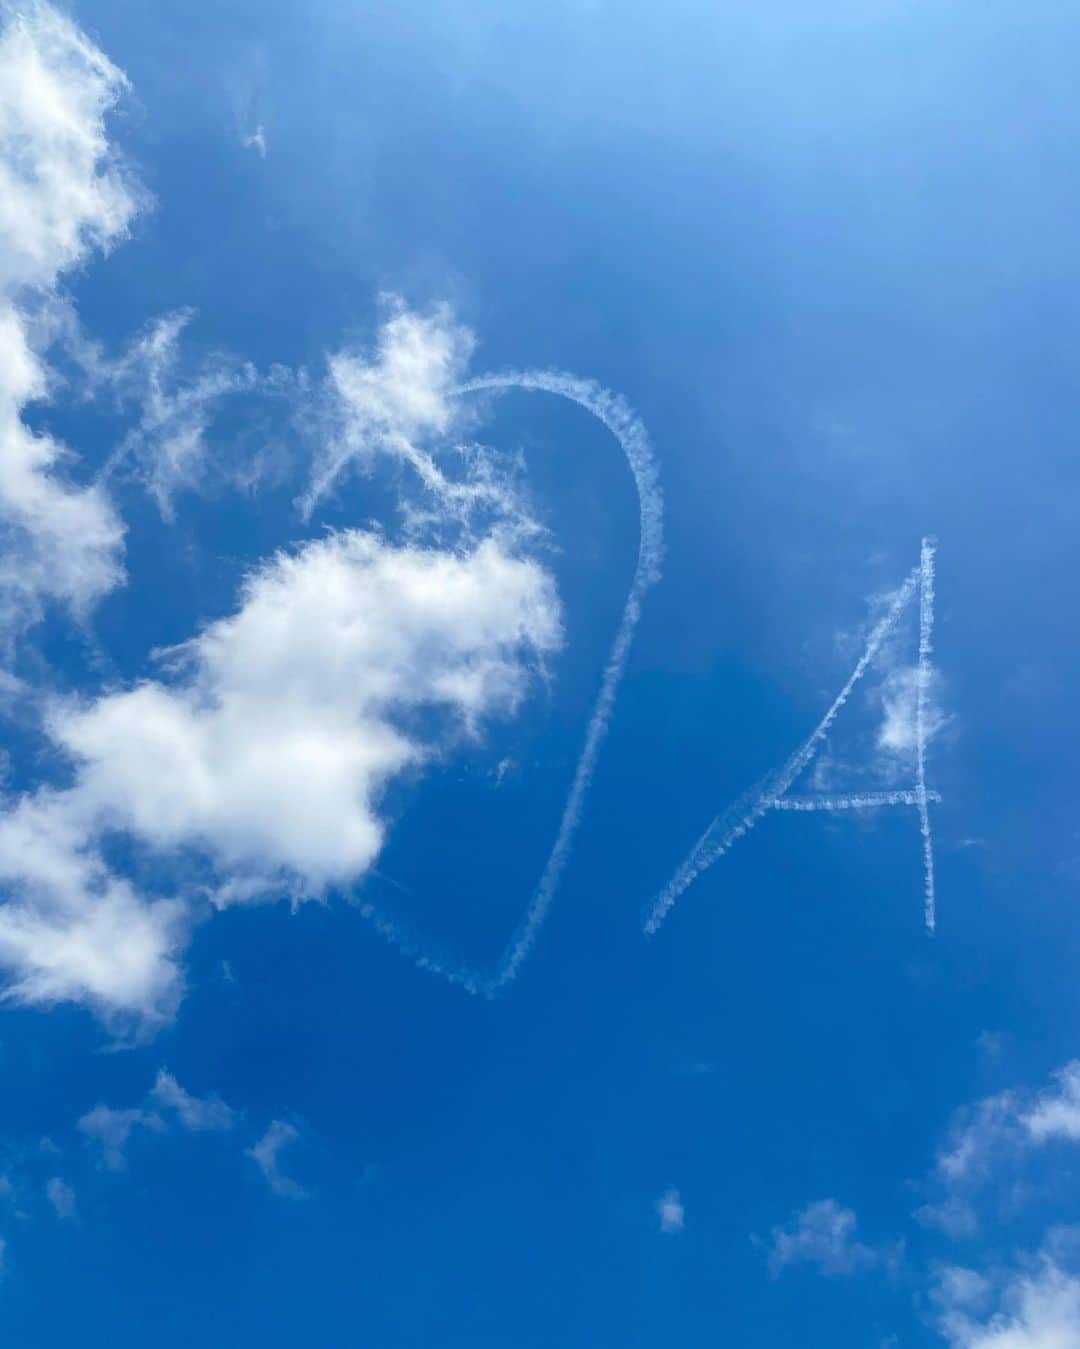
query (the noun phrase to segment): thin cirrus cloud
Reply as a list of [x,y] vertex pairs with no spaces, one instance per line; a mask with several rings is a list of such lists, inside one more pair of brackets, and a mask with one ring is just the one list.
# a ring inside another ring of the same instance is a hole
[[77,1121],[77,1128],[96,1149],[101,1165],[112,1172],[125,1169],[127,1145],[134,1131],[143,1128],[160,1131],[165,1127],[158,1114],[139,1107],[116,1109],[99,1103]]
[[193,310],[183,309],[155,318],[117,360],[109,362],[94,351],[90,373],[95,383],[112,388],[122,406],[135,404],[139,414],[137,424],[129,431],[106,464],[98,482],[105,483],[122,467],[130,466],[153,497],[165,521],[172,522],[175,517],[175,497],[181,492],[199,487],[206,475],[208,458],[207,431],[220,403],[229,396],[255,391],[275,392],[276,379],[260,379],[254,367],[217,353],[207,357],[192,378],[181,379],[181,337],[192,320]]
[[811,1204],[795,1215],[789,1224],[773,1227],[769,1266],[774,1278],[788,1266],[809,1264],[828,1277],[845,1277],[871,1269],[895,1270],[903,1252],[900,1244],[868,1246],[857,1239],[857,1219],[854,1211],[829,1198]]
[[217,1096],[197,1097],[185,1090],[171,1073],[162,1068],[144,1101],[133,1107],[116,1109],[100,1103],[80,1118],[76,1127],[96,1149],[101,1163],[108,1170],[119,1171],[125,1169],[127,1145],[135,1132],[145,1130],[158,1134],[166,1132],[174,1124],[188,1132],[222,1132],[230,1130],[236,1121],[236,1112]]
[[280,1160],[281,1152],[299,1138],[298,1130],[291,1124],[278,1120],[273,1120],[261,1138],[245,1153],[254,1163],[272,1192],[280,1197],[294,1199],[308,1198],[309,1192],[283,1171]]

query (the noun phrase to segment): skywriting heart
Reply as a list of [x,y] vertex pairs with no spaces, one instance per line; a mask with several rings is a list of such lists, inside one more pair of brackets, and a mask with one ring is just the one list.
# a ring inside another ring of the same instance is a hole
[[360,911],[384,937],[423,967],[474,993],[493,998],[514,982],[535,944],[557,894],[579,825],[602,745],[610,723],[647,591],[659,579],[663,545],[663,501],[653,449],[643,422],[624,399],[593,381],[560,371],[513,371],[482,376],[462,383],[453,391],[458,397],[485,391],[503,392],[513,390],[550,393],[581,406],[605,426],[618,443],[633,476],[639,503],[639,540],[637,561],[614,640],[604,667],[599,690],[587,723],[583,743],[552,846],[538,881],[516,929],[493,970],[489,974],[435,950],[365,901]]

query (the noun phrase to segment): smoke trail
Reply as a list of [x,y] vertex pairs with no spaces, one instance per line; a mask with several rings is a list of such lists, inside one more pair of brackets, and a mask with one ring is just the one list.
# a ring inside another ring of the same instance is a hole
[[[918,806],[921,799],[917,790],[897,790],[895,791],[867,792],[837,797],[799,797],[787,796],[768,803],[772,809],[798,812],[854,810],[898,806]],[[933,791],[927,791],[927,800],[940,801],[940,795]]]
[[652,447],[643,424],[624,399],[591,381],[558,371],[531,371],[481,377],[461,385],[459,392],[517,389],[548,392],[572,401],[591,413],[612,433],[627,459],[638,492],[640,529],[638,559],[614,642],[603,673],[599,693],[587,726],[584,743],[551,852],[534,895],[518,928],[484,991],[491,994],[513,981],[531,949],[553,901],[581,817],[584,801],[593,776],[601,744],[609,726],[618,688],[623,676],[647,589],[659,579],[662,554],[662,497]]
[[926,783],[926,704],[929,684],[934,614],[934,568],[935,548],[933,540],[927,538],[922,541],[920,560],[920,589],[919,646],[916,691],[916,788],[924,866],[924,919],[928,932],[933,933],[936,926],[936,903],[934,863]]
[[379,915],[372,905],[366,903],[361,910],[378,931],[422,967],[438,973],[471,992],[493,997],[513,982],[534,945],[555,897],[581,817],[604,737],[608,729],[647,590],[659,579],[662,554],[662,497],[653,450],[644,424],[624,399],[592,381],[559,371],[516,371],[470,379],[453,390],[458,396],[474,392],[519,390],[547,392],[576,403],[598,419],[615,437],[630,467],[638,494],[640,530],[637,562],[615,638],[601,678],[600,688],[587,725],[584,741],[553,844],[533,895],[513,936],[491,974],[486,976],[449,958],[434,954],[397,924]]
[[912,599],[921,577],[921,569],[916,567],[906,579],[883,616],[872,630],[863,653],[844,686],[810,736],[778,772],[766,779],[762,790],[753,789],[717,818],[691,851],[672,879],[655,900],[643,926],[647,934],[655,933],[678,898],[701,873],[715,862],[737,839],[750,830],[767,811],[784,795],[810,762],[839,712]]
[[713,864],[738,839],[750,830],[771,805],[770,778],[765,778],[744,794],[716,818],[694,846],[668,885],[656,900],[643,926],[647,936],[655,933],[675,901],[692,883],[701,872]]

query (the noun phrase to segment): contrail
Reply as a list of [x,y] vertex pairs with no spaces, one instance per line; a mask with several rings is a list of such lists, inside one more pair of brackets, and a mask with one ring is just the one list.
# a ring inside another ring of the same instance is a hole
[[459,385],[453,392],[462,395],[476,392],[520,390],[550,393],[578,404],[601,422],[616,439],[632,472],[638,496],[640,529],[637,562],[614,641],[602,675],[599,691],[586,728],[584,742],[553,844],[533,895],[514,935],[490,975],[484,975],[450,959],[430,953],[394,923],[380,917],[370,904],[361,909],[378,930],[423,968],[430,969],[473,992],[492,998],[513,982],[532,949],[557,892],[581,816],[641,614],[644,595],[659,578],[663,548],[662,535],[663,501],[653,449],[645,426],[624,398],[591,381],[561,371],[513,371],[482,376]]
[[930,674],[934,612],[934,569],[935,549],[934,540],[924,538],[921,546],[919,582],[920,603],[919,618],[919,645],[916,690],[916,790],[923,852],[925,885],[924,900],[924,919],[928,931],[933,933],[936,926],[936,903],[934,863],[926,783],[926,704]]
[[[824,811],[839,811],[898,806],[918,806],[921,799],[918,790],[889,791],[858,793],[846,796],[820,797],[797,797],[789,796],[768,802],[770,808],[785,811],[801,812]],[[927,801],[940,802],[940,795],[934,791],[926,791]]]
[[645,934],[651,935],[656,932],[676,900],[693,882],[701,872],[713,864],[739,838],[749,831],[769,807],[771,781],[767,777],[745,793],[715,819],[695,845],[665,889],[655,901],[644,925]]
[[655,933],[680,895],[740,837],[751,829],[768,810],[772,809],[810,762],[839,712],[911,601],[920,582],[921,570],[917,567],[906,579],[884,615],[872,630],[863,653],[844,686],[810,736],[780,770],[744,796],[715,820],[691,851],[672,879],[655,900],[645,920],[644,929],[647,934]]

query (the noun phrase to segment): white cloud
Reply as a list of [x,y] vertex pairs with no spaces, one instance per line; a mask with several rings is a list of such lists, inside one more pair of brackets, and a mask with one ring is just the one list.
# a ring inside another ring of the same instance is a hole
[[924,1205],[917,1210],[914,1216],[924,1225],[936,1228],[954,1239],[974,1236],[978,1230],[978,1216],[973,1204],[966,1199],[957,1195],[949,1195],[940,1202]]
[[18,1003],[48,1005],[62,1001],[85,1001],[106,1018],[129,1013],[152,1022],[171,1015],[181,996],[182,982],[174,960],[184,940],[185,914],[177,901],[142,899],[128,881],[112,875],[95,848],[77,794],[43,792],[23,798],[0,817],[0,881],[7,895],[0,907],[0,967],[10,974],[3,996]]
[[268,147],[264,127],[260,122],[253,132],[243,137],[243,144],[245,148],[255,149],[261,159],[266,159]]
[[666,1234],[673,1234],[682,1230],[685,1222],[685,1211],[678,1190],[670,1189],[655,1203],[661,1231]]
[[156,318],[117,362],[99,362],[96,378],[112,382],[124,400],[138,402],[140,418],[110,462],[110,470],[125,460],[133,462],[166,520],[173,519],[173,500],[179,491],[196,487],[204,475],[208,451],[206,433],[218,404],[227,396],[253,390],[259,383],[255,368],[220,355],[209,356],[190,379],[181,378],[180,338],[193,316],[191,310],[181,310]]
[[1003,1147],[1023,1142],[1023,1134],[1017,1129],[1021,1107],[1014,1092],[1004,1092],[977,1102],[974,1107],[961,1112],[951,1129],[948,1143],[938,1155],[937,1169],[940,1176],[949,1185],[977,1183],[984,1179]]
[[973,1235],[978,1229],[976,1202],[980,1192],[992,1187],[1007,1191],[1013,1204],[1025,1190],[1014,1182],[1021,1166],[1050,1142],[1080,1142],[1080,1060],[1070,1061],[1054,1074],[1055,1084],[1040,1091],[1010,1090],[985,1098],[957,1114],[946,1143],[937,1156],[934,1179],[943,1192],[943,1198],[921,1208],[915,1216],[955,1237]]
[[135,1129],[144,1128],[160,1134],[168,1129],[170,1120],[188,1132],[227,1131],[235,1122],[235,1112],[217,1096],[200,1098],[188,1093],[166,1069],[160,1069],[144,1102],[138,1106],[119,1110],[100,1104],[77,1121],[77,1128],[99,1146],[103,1163],[110,1170],[124,1169],[126,1144]]
[[[102,1012],[134,1013],[151,1022],[171,1015],[183,990],[176,962],[187,932],[186,908],[177,898],[148,900],[106,868],[98,843],[104,832],[120,830],[158,853],[197,848],[215,867],[214,898],[219,904],[289,894],[296,900],[357,879],[373,861],[384,841],[379,796],[392,775],[421,766],[459,736],[477,735],[486,717],[512,714],[527,690],[531,669],[562,640],[558,602],[550,576],[533,561],[515,556],[492,537],[463,553],[391,547],[374,534],[352,531],[326,537],[268,562],[249,576],[238,612],[210,626],[173,655],[173,682],[152,681],[90,701],[56,704],[48,732],[77,768],[71,788],[22,797],[0,819],[0,878],[12,896],[0,909],[0,964],[11,973],[9,996],[25,1003],[85,1000]],[[439,734],[423,734],[413,722],[420,711],[443,718]]]
[[1031,1139],[1037,1142],[1059,1139],[1070,1141],[1080,1141],[1080,1060],[1073,1060],[1056,1073],[1058,1085],[1039,1094],[1031,1108],[1022,1115],[1021,1122]]
[[124,1169],[126,1162],[126,1146],[135,1128],[144,1127],[159,1132],[164,1126],[159,1116],[139,1108],[116,1110],[100,1103],[77,1121],[77,1128],[98,1147],[102,1163],[107,1169],[115,1171]]
[[0,567],[0,619],[9,631],[33,619],[45,601],[58,600],[80,614],[122,579],[123,527],[102,490],[76,485],[63,476],[62,465],[69,453],[48,434],[32,432],[21,418],[27,404],[49,396],[49,376],[36,345],[39,313],[55,299],[59,277],[125,235],[143,197],[107,144],[104,125],[106,115],[126,86],[125,78],[72,23],[47,4],[35,3],[18,13],[6,7],[0,41],[0,533],[5,547]]
[[[881,686],[882,720],[877,733],[877,745],[879,750],[903,760],[913,760],[917,745],[917,708],[918,671],[916,667],[903,667],[889,672]],[[923,724],[927,743],[939,732],[944,724],[944,717],[935,693],[936,673],[931,669],[925,701]]]
[[74,1217],[76,1212],[75,1194],[72,1188],[59,1177],[53,1176],[46,1183],[46,1195],[58,1218],[63,1219],[69,1219]]
[[774,1277],[789,1265],[804,1263],[815,1265],[825,1276],[850,1276],[860,1271],[877,1267],[892,1270],[899,1261],[900,1248],[895,1245],[876,1247],[867,1246],[856,1239],[857,1218],[853,1211],[842,1206],[830,1198],[810,1204],[785,1227],[775,1227],[772,1232],[772,1248],[769,1264]]
[[[445,307],[420,316],[393,302],[372,357],[342,352],[330,358],[330,404],[307,500],[312,505],[348,463],[385,454],[417,475],[423,506],[409,506],[410,537],[454,530],[453,547],[392,546],[374,532],[346,531],[273,558],[251,573],[238,609],[173,653],[167,676],[92,699],[52,704],[45,731],[72,768],[72,783],[0,802],[0,968],[9,979],[2,996],[24,1003],[86,1002],[102,1016],[152,1027],[172,1015],[184,991],[179,962],[200,893],[222,903],[287,894],[297,900],[358,879],[383,846],[380,796],[393,775],[417,771],[461,736],[477,736],[487,717],[512,715],[526,692],[530,673],[561,641],[558,601],[549,574],[519,552],[531,525],[492,459],[481,450],[456,451],[460,472],[447,473],[431,447],[459,426],[455,390],[474,343]],[[63,306],[58,287],[63,275],[124,236],[144,199],[105,139],[105,117],[127,85],[123,76],[75,26],[44,2],[8,16],[0,41],[0,615],[9,637],[56,600],[80,616],[122,579],[123,528],[102,487],[76,485],[61,472],[68,451],[22,421],[26,406],[51,392],[42,352]],[[183,312],[158,321],[118,367],[98,373],[121,389],[144,388],[142,419],[121,451],[134,458],[166,513],[174,493],[199,477],[211,404],[255,378],[249,368],[211,362],[187,385],[174,376]],[[118,833],[141,854],[198,853],[213,873],[203,889],[149,896],[106,864],[108,835]]]
[[472,331],[456,322],[449,307],[441,304],[425,315],[409,310],[397,296],[383,298],[389,314],[380,327],[374,352],[344,351],[331,355],[320,415],[312,414],[321,437],[308,489],[301,501],[307,515],[326,496],[351,464],[369,471],[378,457],[409,471],[422,492],[417,501],[406,492],[401,500],[407,523],[414,532],[451,522],[469,528],[478,518],[526,536],[539,530],[521,503],[503,464],[481,446],[462,444],[454,438],[465,428],[466,413],[456,392],[476,343]]
[[293,1125],[275,1119],[269,1126],[266,1132],[245,1154],[253,1160],[272,1191],[279,1196],[296,1199],[306,1198],[309,1193],[294,1180],[282,1172],[279,1163],[279,1156],[282,1150],[298,1138],[298,1132]]
[[160,1069],[150,1093],[150,1100],[162,1111],[173,1111],[183,1128],[196,1132],[229,1130],[234,1123],[235,1113],[226,1103],[216,1096],[198,1098],[187,1092],[166,1069]]
[[436,749],[407,727],[410,714],[424,708],[445,712],[463,733],[475,733],[485,716],[513,713],[527,688],[529,661],[554,650],[560,639],[558,605],[550,579],[535,563],[509,555],[492,539],[465,554],[391,547],[372,534],[353,531],[320,539],[294,554],[280,554],[249,578],[239,612],[210,626],[176,655],[184,676],[173,685],[153,681],[83,706],[57,708],[51,735],[79,764],[75,793],[84,809],[161,850],[200,845],[228,875],[219,900],[287,884],[295,895],[314,894],[362,875],[382,846],[384,828],[376,813],[379,794],[392,775],[423,762]]
[[416,446],[432,437],[447,436],[459,414],[459,404],[452,396],[476,344],[471,331],[455,323],[447,306],[440,306],[427,316],[410,311],[395,297],[386,297],[391,312],[380,329],[374,353],[340,352],[329,357],[329,381],[337,432],[318,453],[306,502],[310,508],[324,495],[351,461],[367,463],[380,452],[411,462],[423,474],[437,473],[426,454]]
[[[1080,1279],[1060,1269],[1051,1256],[1044,1252],[1035,1266],[1009,1275],[995,1298],[990,1280],[972,1271],[950,1267],[942,1273],[935,1296],[940,1309],[939,1326],[942,1335],[952,1349],[1075,1349],[1080,1343]],[[993,1310],[987,1311],[992,1298],[997,1303]]]
[[6,293],[23,286],[52,287],[58,274],[79,264],[91,249],[106,249],[126,232],[141,196],[107,143],[103,118],[128,85],[124,76],[85,35],[48,3],[29,3],[15,11],[5,5],[5,25],[0,38],[0,254],[0,286]]

